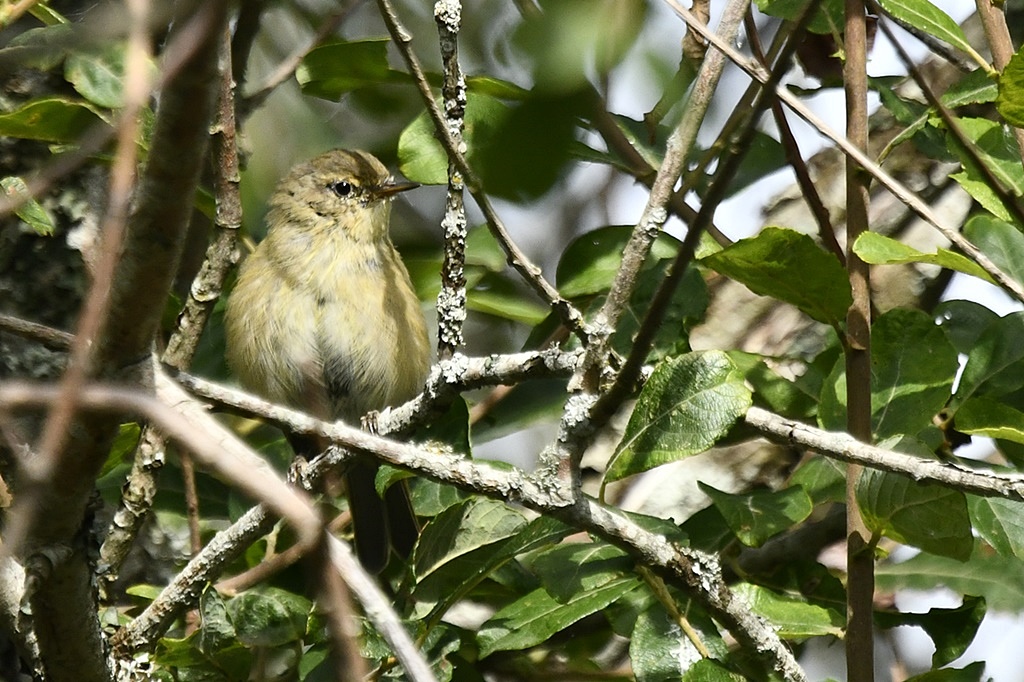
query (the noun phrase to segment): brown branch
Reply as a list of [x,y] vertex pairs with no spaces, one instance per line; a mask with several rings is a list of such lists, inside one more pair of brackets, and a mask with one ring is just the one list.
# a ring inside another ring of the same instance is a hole
[[[854,159],[847,155],[845,167],[847,244],[846,262],[853,301],[848,311],[843,345],[847,382],[847,431],[856,438],[867,441],[872,438],[871,407],[871,308],[870,267],[852,250],[857,237],[869,231],[870,177]],[[874,562],[872,538],[861,515],[855,491],[863,469],[860,465],[849,464],[846,471],[846,493],[847,619],[845,643],[847,679],[867,682],[874,679],[873,612],[874,582]],[[868,145],[867,78],[867,33],[864,0],[846,0],[844,33],[845,59],[843,69],[847,124],[846,136],[852,145],[866,153]]]

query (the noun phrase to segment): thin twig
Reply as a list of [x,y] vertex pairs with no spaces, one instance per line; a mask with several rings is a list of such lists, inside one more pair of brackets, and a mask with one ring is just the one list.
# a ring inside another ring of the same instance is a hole
[[1024,225],[1024,212],[1016,196],[1006,190],[990,168],[981,157],[975,144],[964,132],[955,116],[934,92],[920,70],[903,47],[898,43],[890,28],[885,21],[879,19],[879,24],[914,80],[924,95],[930,106],[936,110],[950,134],[952,135],[984,178],[985,183],[996,195],[1000,202],[1020,225]]
[[[799,145],[779,101],[773,95],[770,104],[773,117],[779,130],[780,140],[790,165],[794,172],[803,197],[818,226],[819,239],[839,260],[842,264],[846,264],[846,256],[836,237],[836,233],[827,209],[819,194],[805,162],[800,152]],[[749,11],[745,18],[745,26],[753,55],[766,68],[772,68],[763,52],[755,23],[752,15]]]
[[[464,343],[463,328],[466,317],[466,298],[465,253],[467,233],[467,222],[464,204],[464,187],[462,175],[454,158],[448,157],[448,188],[445,207],[445,215],[441,223],[443,233],[444,255],[441,271],[441,288],[437,298],[438,328],[438,358],[449,359]],[[457,0],[439,0],[435,3],[434,14],[438,30],[443,69],[442,94],[446,124],[456,148],[462,147],[464,122],[467,99],[465,79],[458,61],[458,36],[461,24],[461,3]]]
[[[946,225],[929,206],[839,133],[831,128],[796,97],[784,87],[778,86],[774,89],[777,96],[792,110],[856,161],[882,185],[923,220],[932,226],[993,277],[998,284],[1017,300],[1024,302],[1024,287],[994,264],[992,260],[954,228]],[[759,65],[747,59],[728,44],[695,22],[689,12],[675,0],[665,0],[680,17],[696,30],[704,35],[715,47],[726,55],[750,77],[763,83],[767,82],[771,76]]]
[[518,272],[526,282],[559,317],[563,323],[585,343],[588,339],[582,314],[545,279],[540,268],[531,262],[511,238],[507,230],[468,164],[462,151],[453,139],[435,99],[419,60],[411,46],[412,36],[399,19],[390,0],[378,0],[380,11],[393,41],[406,62],[420,93],[433,124],[438,138],[451,160],[455,162],[465,185],[483,213],[489,229],[505,252],[510,266]]

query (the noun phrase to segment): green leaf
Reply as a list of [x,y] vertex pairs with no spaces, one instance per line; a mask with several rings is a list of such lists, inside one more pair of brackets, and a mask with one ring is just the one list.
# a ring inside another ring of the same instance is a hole
[[450,562],[475,550],[512,536],[528,523],[521,513],[502,503],[484,498],[475,497],[460,504],[450,507],[439,514],[424,528],[416,548],[413,564],[417,580],[422,581]]
[[1024,127],[1024,47],[1013,55],[1000,75],[998,81],[998,96],[996,102],[997,109],[1006,121],[1012,125],[1019,127]]
[[922,553],[904,562],[896,564],[881,564],[876,567],[876,584],[878,589],[884,591],[895,591],[901,589],[930,590],[940,586],[948,588],[961,595],[981,595],[992,610],[1004,612],[1017,612],[1024,609],[1024,563],[1015,557],[1007,557],[995,554],[985,549],[977,548],[967,563],[936,554]]
[[672,620],[663,608],[651,608],[639,614],[633,629],[629,647],[632,670],[638,682],[662,682],[677,681],[685,671],[702,658],[700,654],[678,624]]
[[201,596],[199,606],[202,627],[199,631],[199,637],[198,646],[201,651],[209,655],[235,642],[236,632],[228,617],[226,606],[215,589],[208,587]]
[[979,338],[988,327],[999,319],[999,315],[987,307],[972,301],[958,300],[940,302],[935,311],[939,324],[958,353],[969,354],[975,347]]
[[856,494],[865,523],[870,530],[905,544],[913,545],[927,552],[963,561],[970,557],[973,545],[970,520],[964,495],[958,491],[935,485],[918,483],[906,477],[867,468],[858,480]]
[[22,178],[15,176],[9,176],[0,179],[0,187],[9,199],[20,202],[15,211],[16,215],[30,227],[38,236],[52,236],[55,228],[55,223],[47,210],[32,197],[26,184]]
[[[1021,165],[1019,149],[1015,139],[1000,123],[980,118],[959,118],[957,122],[959,129],[974,148],[979,160],[1007,192],[1019,197],[1024,191],[1024,169]],[[1013,222],[1013,215],[1005,205],[1002,198],[989,185],[987,179],[957,137],[947,130],[946,138],[948,146],[960,160],[963,170],[950,176],[985,208],[1001,219]]]
[[956,412],[956,429],[964,433],[985,436],[1024,444],[1024,412],[986,396],[974,396],[963,403]]
[[408,74],[390,68],[387,58],[387,50],[390,40],[386,38],[356,41],[331,43],[316,47],[304,57],[295,74],[303,94],[338,102],[344,94],[360,88],[389,83],[410,83],[411,79]]
[[807,637],[827,635],[842,636],[845,619],[837,610],[810,604],[800,599],[780,594],[763,587],[746,583],[742,583],[734,587],[735,593],[749,604],[752,610],[768,620],[781,637],[788,639],[802,639]]
[[769,227],[754,237],[741,240],[719,252],[701,259],[705,265],[745,285],[755,293],[772,297],[796,306],[815,320],[838,327],[845,317],[852,300],[847,276],[842,266],[836,258],[822,249],[807,235],[788,229]]
[[690,354],[668,360],[658,365],[642,391],[628,423],[622,440],[606,472],[605,481],[610,482],[703,452],[711,447],[751,405],[751,395],[735,366],[726,354],[718,350]]
[[[413,616],[431,620],[433,614],[446,611],[450,606],[464,597],[477,585],[516,555],[557,543],[571,532],[568,526],[554,519],[546,517],[539,517],[514,534],[491,543],[482,543],[475,549],[464,545],[458,553],[446,557],[443,564],[439,564],[416,584],[414,594],[417,605]],[[433,540],[434,530],[429,537],[419,542],[422,547]],[[481,529],[472,529],[478,536]],[[450,539],[449,546],[454,544]]]
[[876,438],[883,439],[896,434],[915,434],[931,424],[933,416],[948,402],[958,365],[957,354],[931,316],[921,311],[906,309],[894,309],[882,315],[872,326],[872,377],[871,381],[873,428]]
[[935,253],[924,253],[899,241],[874,232],[865,232],[855,241],[854,250],[866,263],[879,265],[913,263],[927,263],[978,277],[991,283],[995,283],[989,274],[973,261],[960,254],[938,247]]
[[89,104],[58,97],[50,97],[33,100],[23,105],[15,111],[0,115],[0,135],[10,137],[60,143],[74,143],[85,132],[96,125],[104,122],[101,116]]
[[714,659],[707,658],[703,658],[689,667],[681,677],[681,682],[742,682],[748,678],[743,677],[729,671]]
[[602,542],[561,544],[547,549],[533,559],[531,566],[541,579],[548,593],[558,601],[567,602],[575,596],[631,574],[636,562],[618,548]]
[[118,109],[124,104],[123,82],[125,74],[125,45],[120,42],[115,42],[81,52],[71,52],[65,62],[64,72],[66,80],[71,83],[77,92],[94,105],[109,109]]
[[[814,33],[825,34],[835,34],[840,33],[844,24],[843,16],[843,2],[839,0],[824,0],[819,3],[814,15],[809,22],[808,29]],[[759,10],[768,15],[792,21],[798,21],[802,16],[810,0],[756,0],[756,4]]]
[[976,393],[998,397],[1015,391],[1024,386],[1024,345],[1020,341],[1024,336],[1024,312],[1016,312],[997,319],[982,331],[975,344],[970,350],[951,405],[956,408]]
[[1024,250],[1024,234],[1011,224],[983,213],[974,216],[968,220],[964,227],[964,235],[987,255],[1001,270],[1019,282],[1024,282],[1024,263],[1020,257]]
[[[603,293],[608,291],[621,264],[624,250],[632,234],[633,226],[604,226],[583,234],[572,241],[561,255],[556,272],[556,282],[563,297],[572,298]],[[674,258],[679,248],[679,240],[661,231],[651,246],[650,257],[653,261]]]
[[270,587],[246,592],[230,600],[227,605],[228,613],[237,632],[239,641],[248,646],[276,647],[301,640],[305,633],[307,620],[313,605],[305,597],[277,588]]
[[744,378],[754,389],[754,404],[759,404],[776,413],[791,418],[810,418],[816,413],[818,394],[810,391],[810,387],[799,381],[791,381],[781,376],[771,368],[765,358],[759,355],[740,351],[728,351],[729,356],[743,374]]
[[985,664],[982,660],[970,664],[961,669],[951,668],[947,668],[929,671],[906,679],[906,682],[980,682],[983,678],[985,670]]
[[794,473],[790,480],[791,485],[800,486],[810,497],[815,504],[820,504],[826,502],[843,502],[845,497],[845,468],[843,464],[827,457],[817,456],[802,463]]
[[[935,414],[944,407],[949,398],[957,368],[957,353],[931,317],[920,310],[894,309],[880,316],[872,326],[872,428],[877,440],[900,434],[915,435],[930,425]],[[844,429],[846,421],[846,382],[844,362],[840,357],[823,390],[818,413],[822,427],[831,430]]]
[[[443,147],[436,139],[434,125],[425,110],[403,130],[399,138],[398,149],[399,166],[403,175],[410,180],[424,184],[447,185],[448,159]],[[466,156],[471,167],[476,167],[476,157],[481,149],[496,132],[509,113],[509,107],[497,99],[481,94],[469,93],[467,100],[463,138],[467,146]]]
[[1024,505],[1019,501],[968,495],[967,501],[974,529],[980,537],[1002,556],[1024,558]]
[[988,63],[977,52],[970,43],[963,31],[950,17],[928,0],[878,0],[880,6],[888,13],[898,20],[934,36],[972,56],[981,64]]
[[515,651],[529,648],[547,640],[553,635],[588,615],[601,611],[620,598],[638,587],[640,583],[636,577],[630,576],[616,579],[595,588],[575,594],[569,601],[559,602],[541,587],[523,596],[500,610],[481,627],[477,634],[477,639],[480,649],[480,659],[498,651]]
[[529,296],[509,278],[492,273],[487,273],[467,292],[467,307],[472,310],[532,326],[542,322],[549,313],[549,309]]
[[480,225],[469,230],[466,239],[466,264],[480,266],[492,272],[500,273],[506,270],[508,257],[486,225]]
[[966,650],[973,640],[986,612],[985,599],[978,597],[965,597],[961,606],[954,608],[934,608],[925,613],[885,612],[879,611],[875,613],[875,621],[880,627],[889,628],[900,626],[919,626],[932,638],[936,648],[932,658],[932,665],[936,668],[946,665],[960,657]]
[[758,547],[771,538],[807,518],[813,510],[813,502],[804,490],[795,485],[778,491],[758,490],[750,493],[732,494],[720,491],[705,483],[697,482],[700,489],[711,498],[712,503],[720,511],[733,532],[747,546]]

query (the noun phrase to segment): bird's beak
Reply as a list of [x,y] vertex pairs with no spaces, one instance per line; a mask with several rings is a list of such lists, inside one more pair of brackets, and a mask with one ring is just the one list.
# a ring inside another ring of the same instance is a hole
[[418,188],[421,184],[410,182],[389,182],[379,186],[374,189],[374,194],[382,198],[386,198],[398,193]]

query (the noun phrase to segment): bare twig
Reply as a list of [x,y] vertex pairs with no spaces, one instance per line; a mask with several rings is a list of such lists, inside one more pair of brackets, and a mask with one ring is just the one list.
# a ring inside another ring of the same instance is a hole
[[[833,142],[898,199],[926,222],[934,227],[969,257],[993,277],[1000,286],[1018,300],[1024,302],[1024,287],[994,264],[984,253],[962,235],[956,228],[946,225],[929,206],[860,150],[842,135],[835,131],[817,116],[794,95],[785,88],[777,86],[775,91],[780,100],[818,131]],[[701,26],[677,0],[665,0],[680,17],[696,30],[703,33],[708,40],[753,79],[766,83],[770,77],[763,68],[747,59],[728,44]]]
[[[467,227],[463,194],[464,188],[462,175],[454,158],[449,158],[445,216],[442,220],[444,259],[441,270],[441,288],[437,300],[438,324],[438,358],[446,359],[464,345],[463,328],[466,317],[466,297],[465,254]],[[442,94],[446,124],[456,148],[461,148],[467,98],[465,80],[458,61],[458,35],[461,24],[461,3],[457,0],[438,0],[435,4],[434,15],[438,29],[443,68]]]
[[582,314],[544,278],[540,268],[529,260],[519,247],[515,244],[466,160],[463,152],[452,137],[443,115],[438,107],[422,67],[411,46],[412,36],[399,19],[390,0],[377,0],[380,10],[391,36],[408,67],[419,90],[438,137],[450,160],[455,163],[466,187],[474,198],[485,218],[490,230],[507,255],[509,264],[559,317],[565,325],[586,343],[588,334],[584,331]]
[[[852,302],[847,314],[843,346],[846,373],[847,429],[855,438],[870,440],[872,436],[871,379],[871,309],[870,267],[854,252],[856,238],[869,231],[870,178],[853,158],[847,155],[845,168],[847,249],[846,262]],[[874,673],[873,623],[874,560],[871,536],[862,517],[855,492],[863,469],[859,464],[848,464],[846,471],[846,491],[847,621],[845,642],[847,675],[850,680],[872,680]],[[845,0],[844,42],[846,58],[842,64],[846,109],[846,139],[865,154],[868,148],[867,75],[867,32],[864,0]]]

